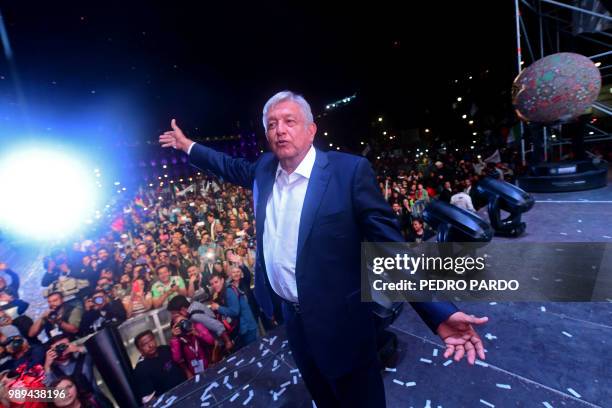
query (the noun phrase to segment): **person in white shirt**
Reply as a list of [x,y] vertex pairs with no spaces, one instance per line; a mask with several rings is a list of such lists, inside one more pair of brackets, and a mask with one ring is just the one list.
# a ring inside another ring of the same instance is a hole
[[475,212],[475,210],[473,206],[471,197],[469,195],[464,192],[458,192],[451,197],[450,204],[454,205],[460,208],[470,211]]

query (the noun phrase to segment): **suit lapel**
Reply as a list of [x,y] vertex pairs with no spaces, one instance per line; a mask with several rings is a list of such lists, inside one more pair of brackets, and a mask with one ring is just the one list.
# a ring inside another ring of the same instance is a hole
[[308,185],[301,213],[298,240],[298,244],[296,262],[299,260],[301,251],[310,232],[316,215],[321,203],[329,181],[330,176],[330,172],[328,168],[328,161],[326,153],[317,149],[316,154],[315,162]]

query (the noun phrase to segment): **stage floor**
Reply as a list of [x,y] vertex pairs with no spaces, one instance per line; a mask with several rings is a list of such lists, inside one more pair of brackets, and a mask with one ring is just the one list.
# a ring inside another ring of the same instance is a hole
[[[408,306],[391,328],[399,336],[400,354],[394,371],[385,371],[384,376],[388,407],[506,407],[510,406],[571,407],[612,407],[612,362],[610,350],[612,345],[612,303],[486,303],[457,303],[467,313],[490,316],[490,323],[480,329],[488,351],[486,362],[470,368],[466,362],[449,364],[442,356],[441,341],[428,330]],[[281,328],[268,335],[268,339],[277,336],[272,345],[264,342],[261,351],[259,345],[240,351],[221,374],[214,368],[200,378],[197,384],[193,380],[182,385],[159,401],[156,408],[185,403],[190,406],[312,407],[312,402],[295,368]],[[527,227],[526,234],[516,239],[494,237],[498,240],[537,242],[612,242],[612,183],[605,188],[575,193],[535,194],[537,205],[523,217]],[[5,244],[0,244],[0,260],[7,263],[22,276],[21,297],[33,304],[28,314],[34,317],[47,307],[41,296],[42,257],[47,254],[47,248],[19,243]],[[218,386],[209,391],[213,396],[202,402],[200,398],[208,385],[216,381]],[[193,391],[188,401],[177,398],[169,403],[170,397]],[[238,369],[235,379],[233,372],[232,366]],[[224,385],[225,375],[231,387]],[[263,349],[271,350],[262,357]]]

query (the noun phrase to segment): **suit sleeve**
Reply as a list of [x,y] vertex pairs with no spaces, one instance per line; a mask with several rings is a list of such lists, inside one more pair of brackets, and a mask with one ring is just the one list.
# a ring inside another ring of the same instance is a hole
[[189,163],[202,170],[208,170],[221,177],[228,182],[239,185],[250,190],[253,185],[255,170],[255,164],[241,158],[235,158],[197,143],[192,146],[189,156]]
[[[398,222],[389,205],[384,199],[376,183],[376,178],[369,162],[365,159],[361,159],[358,164],[354,175],[353,192],[353,200],[356,217],[360,225],[360,229],[368,242],[401,242],[405,241],[400,231]],[[434,334],[438,333],[436,327],[459,309],[451,302],[410,302],[417,313]]]

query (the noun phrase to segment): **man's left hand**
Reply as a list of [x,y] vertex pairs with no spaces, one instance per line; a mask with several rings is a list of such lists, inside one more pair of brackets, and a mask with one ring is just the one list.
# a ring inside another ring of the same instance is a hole
[[488,317],[477,317],[466,314],[462,312],[455,312],[444,322],[439,325],[437,332],[444,342],[446,347],[444,357],[448,358],[454,354],[454,360],[459,362],[467,352],[468,364],[474,365],[476,358],[476,353],[481,360],[485,360],[485,356],[483,344],[481,339],[472,326],[484,324],[488,321]]

